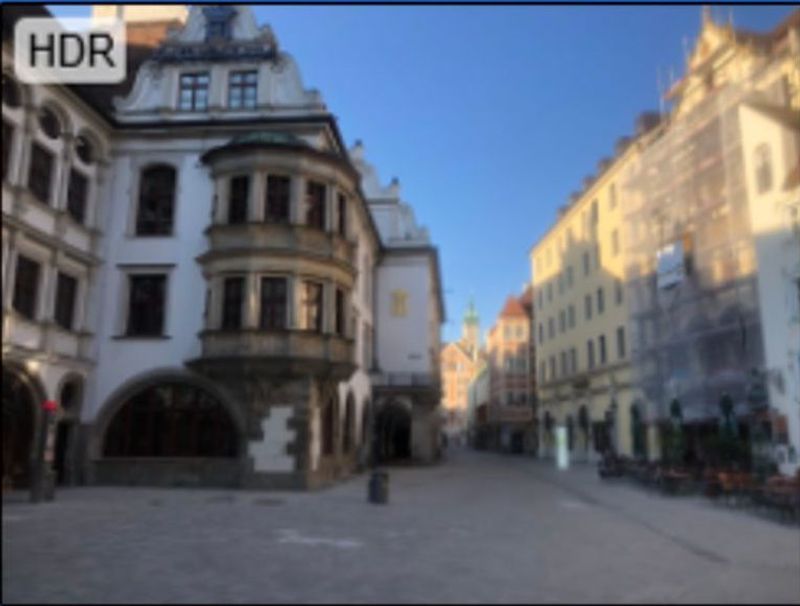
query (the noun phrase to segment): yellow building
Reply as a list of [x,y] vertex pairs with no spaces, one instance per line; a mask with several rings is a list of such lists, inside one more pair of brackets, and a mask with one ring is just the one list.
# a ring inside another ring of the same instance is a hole
[[621,208],[619,184],[624,172],[636,159],[651,130],[658,122],[658,116],[643,113],[637,124],[637,136],[633,139],[625,137],[617,141],[615,158],[601,160],[597,177],[586,177],[582,191],[572,195],[570,203],[560,209],[556,222],[532,249],[530,255],[536,312],[535,331],[537,354],[538,414],[540,454],[553,456],[554,430],[557,425],[566,426],[572,459],[595,461],[606,447],[612,446],[621,454],[632,455],[634,451],[632,424],[636,424],[636,410],[631,407],[638,394],[632,384],[627,322],[628,310],[624,284],[623,212]]

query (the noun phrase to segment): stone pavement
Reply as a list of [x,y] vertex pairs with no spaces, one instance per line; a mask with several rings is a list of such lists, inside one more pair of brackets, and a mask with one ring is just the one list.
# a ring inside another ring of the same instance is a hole
[[623,483],[601,482],[591,466],[558,473],[549,463],[524,458],[458,450],[438,467],[392,469],[389,505],[376,507],[365,502],[367,475],[316,493],[276,493],[190,489],[84,488],[58,491],[56,502],[37,505],[9,502],[3,504],[3,603],[38,602],[112,603],[117,602],[602,602],[800,602],[800,532],[798,528],[711,504],[701,497],[662,497]]

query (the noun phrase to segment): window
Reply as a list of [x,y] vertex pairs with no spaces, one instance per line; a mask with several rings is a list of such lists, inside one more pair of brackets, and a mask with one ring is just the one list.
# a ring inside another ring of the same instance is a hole
[[616,185],[612,183],[609,187],[609,209],[615,209],[617,202],[617,198]]
[[561,294],[563,293],[563,277],[561,273],[560,272],[557,278],[558,293]]
[[543,323],[540,322],[538,326],[539,343],[542,344],[544,341],[544,328]]
[[257,97],[257,72],[254,70],[250,71],[237,71],[231,72],[229,76],[228,105],[229,109],[252,109],[256,107]]
[[612,230],[611,238],[612,256],[616,257],[619,253],[619,239],[618,230]]
[[599,314],[603,313],[604,309],[604,289],[601,287],[597,289],[597,313]]
[[556,360],[555,356],[551,356],[549,361],[550,365],[550,376],[551,380],[556,378]]
[[49,204],[51,188],[51,182],[54,158],[52,154],[39,144],[33,143],[31,149],[31,155],[28,182],[28,187],[35,198],[45,204]]
[[285,278],[263,277],[261,280],[261,306],[260,327],[263,329],[285,329],[287,326],[287,281]]
[[592,201],[591,208],[591,224],[593,228],[597,227],[599,220],[599,212],[598,203],[597,199]]
[[302,311],[304,322],[304,328],[311,331],[322,332],[323,321],[322,312],[323,287],[320,283],[309,281],[303,283],[304,291],[303,289]]
[[595,365],[594,350],[594,343],[591,339],[587,343],[587,363],[589,370],[593,369]]
[[248,175],[234,177],[230,180],[229,189],[228,224],[242,224],[247,222],[248,216],[248,204],[250,185],[250,179]]
[[204,391],[191,385],[177,382],[170,382],[156,385],[139,390],[125,402],[111,420],[104,441],[104,457],[236,457],[238,436],[230,416],[220,403]]
[[548,302],[552,302],[553,293],[552,286],[552,282],[548,282],[547,287],[547,300]]
[[601,248],[599,243],[597,243],[594,248],[595,264],[595,268],[600,268],[601,264]]
[[192,111],[203,111],[207,109],[208,103],[209,77],[208,73],[204,72],[198,73],[181,74],[179,84],[179,94],[178,109]]
[[320,229],[325,229],[325,203],[326,189],[325,185],[311,181],[308,181],[306,191],[306,225]]
[[765,143],[758,146],[755,151],[756,186],[758,194],[762,194],[772,189],[772,178],[771,153],[769,145]]
[[55,308],[54,319],[57,325],[67,330],[72,330],[74,319],[74,313],[77,294],[77,289],[78,283],[76,279],[59,271],[57,277]]
[[136,235],[168,235],[172,233],[176,175],[175,169],[169,166],[160,165],[147,168],[141,172],[138,212],[136,226]]
[[584,276],[588,275],[590,271],[590,259],[589,252],[585,251],[582,256],[583,264]]
[[3,120],[2,125],[2,178],[5,182],[8,176],[8,172],[10,165],[10,161],[12,148],[12,144],[14,139],[14,127],[5,120]]
[[511,331],[511,327],[507,325],[506,327],[505,325],[503,332],[503,336],[505,340],[510,340],[512,335]]
[[552,317],[548,319],[548,338],[552,339],[555,335],[555,324],[554,317],[553,319]]
[[573,268],[571,265],[567,267],[567,287],[569,288],[573,286],[574,278],[573,272]]
[[128,316],[126,332],[127,336],[158,336],[163,334],[164,326],[164,316],[166,297],[166,274],[141,274],[129,276],[130,286]]
[[568,308],[568,324],[569,328],[574,328],[576,319],[574,305],[570,304]]
[[236,330],[241,328],[243,323],[243,312],[245,281],[245,277],[228,277],[224,279],[223,290],[223,302],[221,328],[224,330]]
[[618,327],[616,332],[617,342],[617,355],[620,359],[624,358],[626,354],[625,330],[623,326]]
[[543,383],[546,379],[546,364],[543,360],[540,364],[539,375],[539,380]]
[[406,291],[401,290],[392,291],[392,316],[402,317],[407,315],[407,307],[408,295]]
[[572,373],[576,373],[578,368],[577,365],[577,352],[575,348],[570,348],[570,369]]
[[617,305],[622,304],[624,295],[623,284],[621,279],[617,279],[615,282],[615,301]]
[[88,190],[88,179],[80,172],[74,169],[70,170],[67,198],[67,212],[77,223],[82,224],[84,223]]
[[592,315],[592,299],[591,295],[585,295],[585,316],[586,320],[591,319]]
[[345,325],[346,321],[345,314],[346,307],[345,306],[345,294],[343,290],[339,288],[336,288],[335,293],[335,333],[341,336],[345,336]]
[[40,263],[19,254],[17,261],[16,272],[12,305],[17,312],[28,319],[33,320],[36,318],[36,311],[39,285],[40,267]]
[[566,351],[562,351],[560,354],[560,360],[561,376],[566,376],[568,372],[568,357]]
[[44,107],[40,109],[38,114],[39,126],[46,136],[52,139],[57,139],[61,133],[61,124],[54,112],[50,108]]
[[606,363],[607,360],[606,343],[605,335],[601,335],[598,340],[599,357],[599,361],[601,365]]
[[564,310],[559,311],[559,332],[563,333],[566,329],[566,314]]
[[276,176],[270,175],[267,179],[266,208],[265,216],[267,222],[288,224],[290,220],[290,199],[291,181],[289,177],[283,176]]
[[338,204],[338,232],[342,237],[346,237],[347,233],[347,197],[343,194],[339,193],[337,198]]
[[80,135],[75,139],[75,151],[77,156],[84,164],[88,165],[92,163],[94,159],[94,149],[87,137]]

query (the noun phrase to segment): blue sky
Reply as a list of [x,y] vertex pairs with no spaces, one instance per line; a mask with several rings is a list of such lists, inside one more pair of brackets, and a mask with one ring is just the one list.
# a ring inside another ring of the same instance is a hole
[[[508,294],[519,292],[530,276],[528,250],[552,223],[557,209],[595,168],[599,159],[610,154],[617,138],[632,132],[634,120],[641,111],[659,109],[658,72],[666,82],[671,67],[677,78],[684,69],[684,38],[690,49],[700,26],[701,6],[533,6],[523,7],[253,6],[259,23],[270,23],[282,48],[297,59],[307,88],[319,88],[330,110],[336,115],[345,141],[363,140],[369,160],[376,165],[385,183],[395,175],[400,179],[404,199],[413,205],[419,222],[428,227],[440,254],[448,321],[442,334],[447,341],[458,337],[462,313],[473,294],[484,331],[492,323]],[[732,18],[737,28],[769,30],[792,11],[790,6],[713,6],[716,20]],[[86,12],[86,7],[52,6],[54,13],[72,17]]]

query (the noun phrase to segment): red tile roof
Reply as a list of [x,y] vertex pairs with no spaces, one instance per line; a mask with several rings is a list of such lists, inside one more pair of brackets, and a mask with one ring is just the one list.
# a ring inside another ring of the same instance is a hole
[[500,314],[500,317],[512,317],[517,316],[527,317],[527,313],[517,297],[509,296]]

